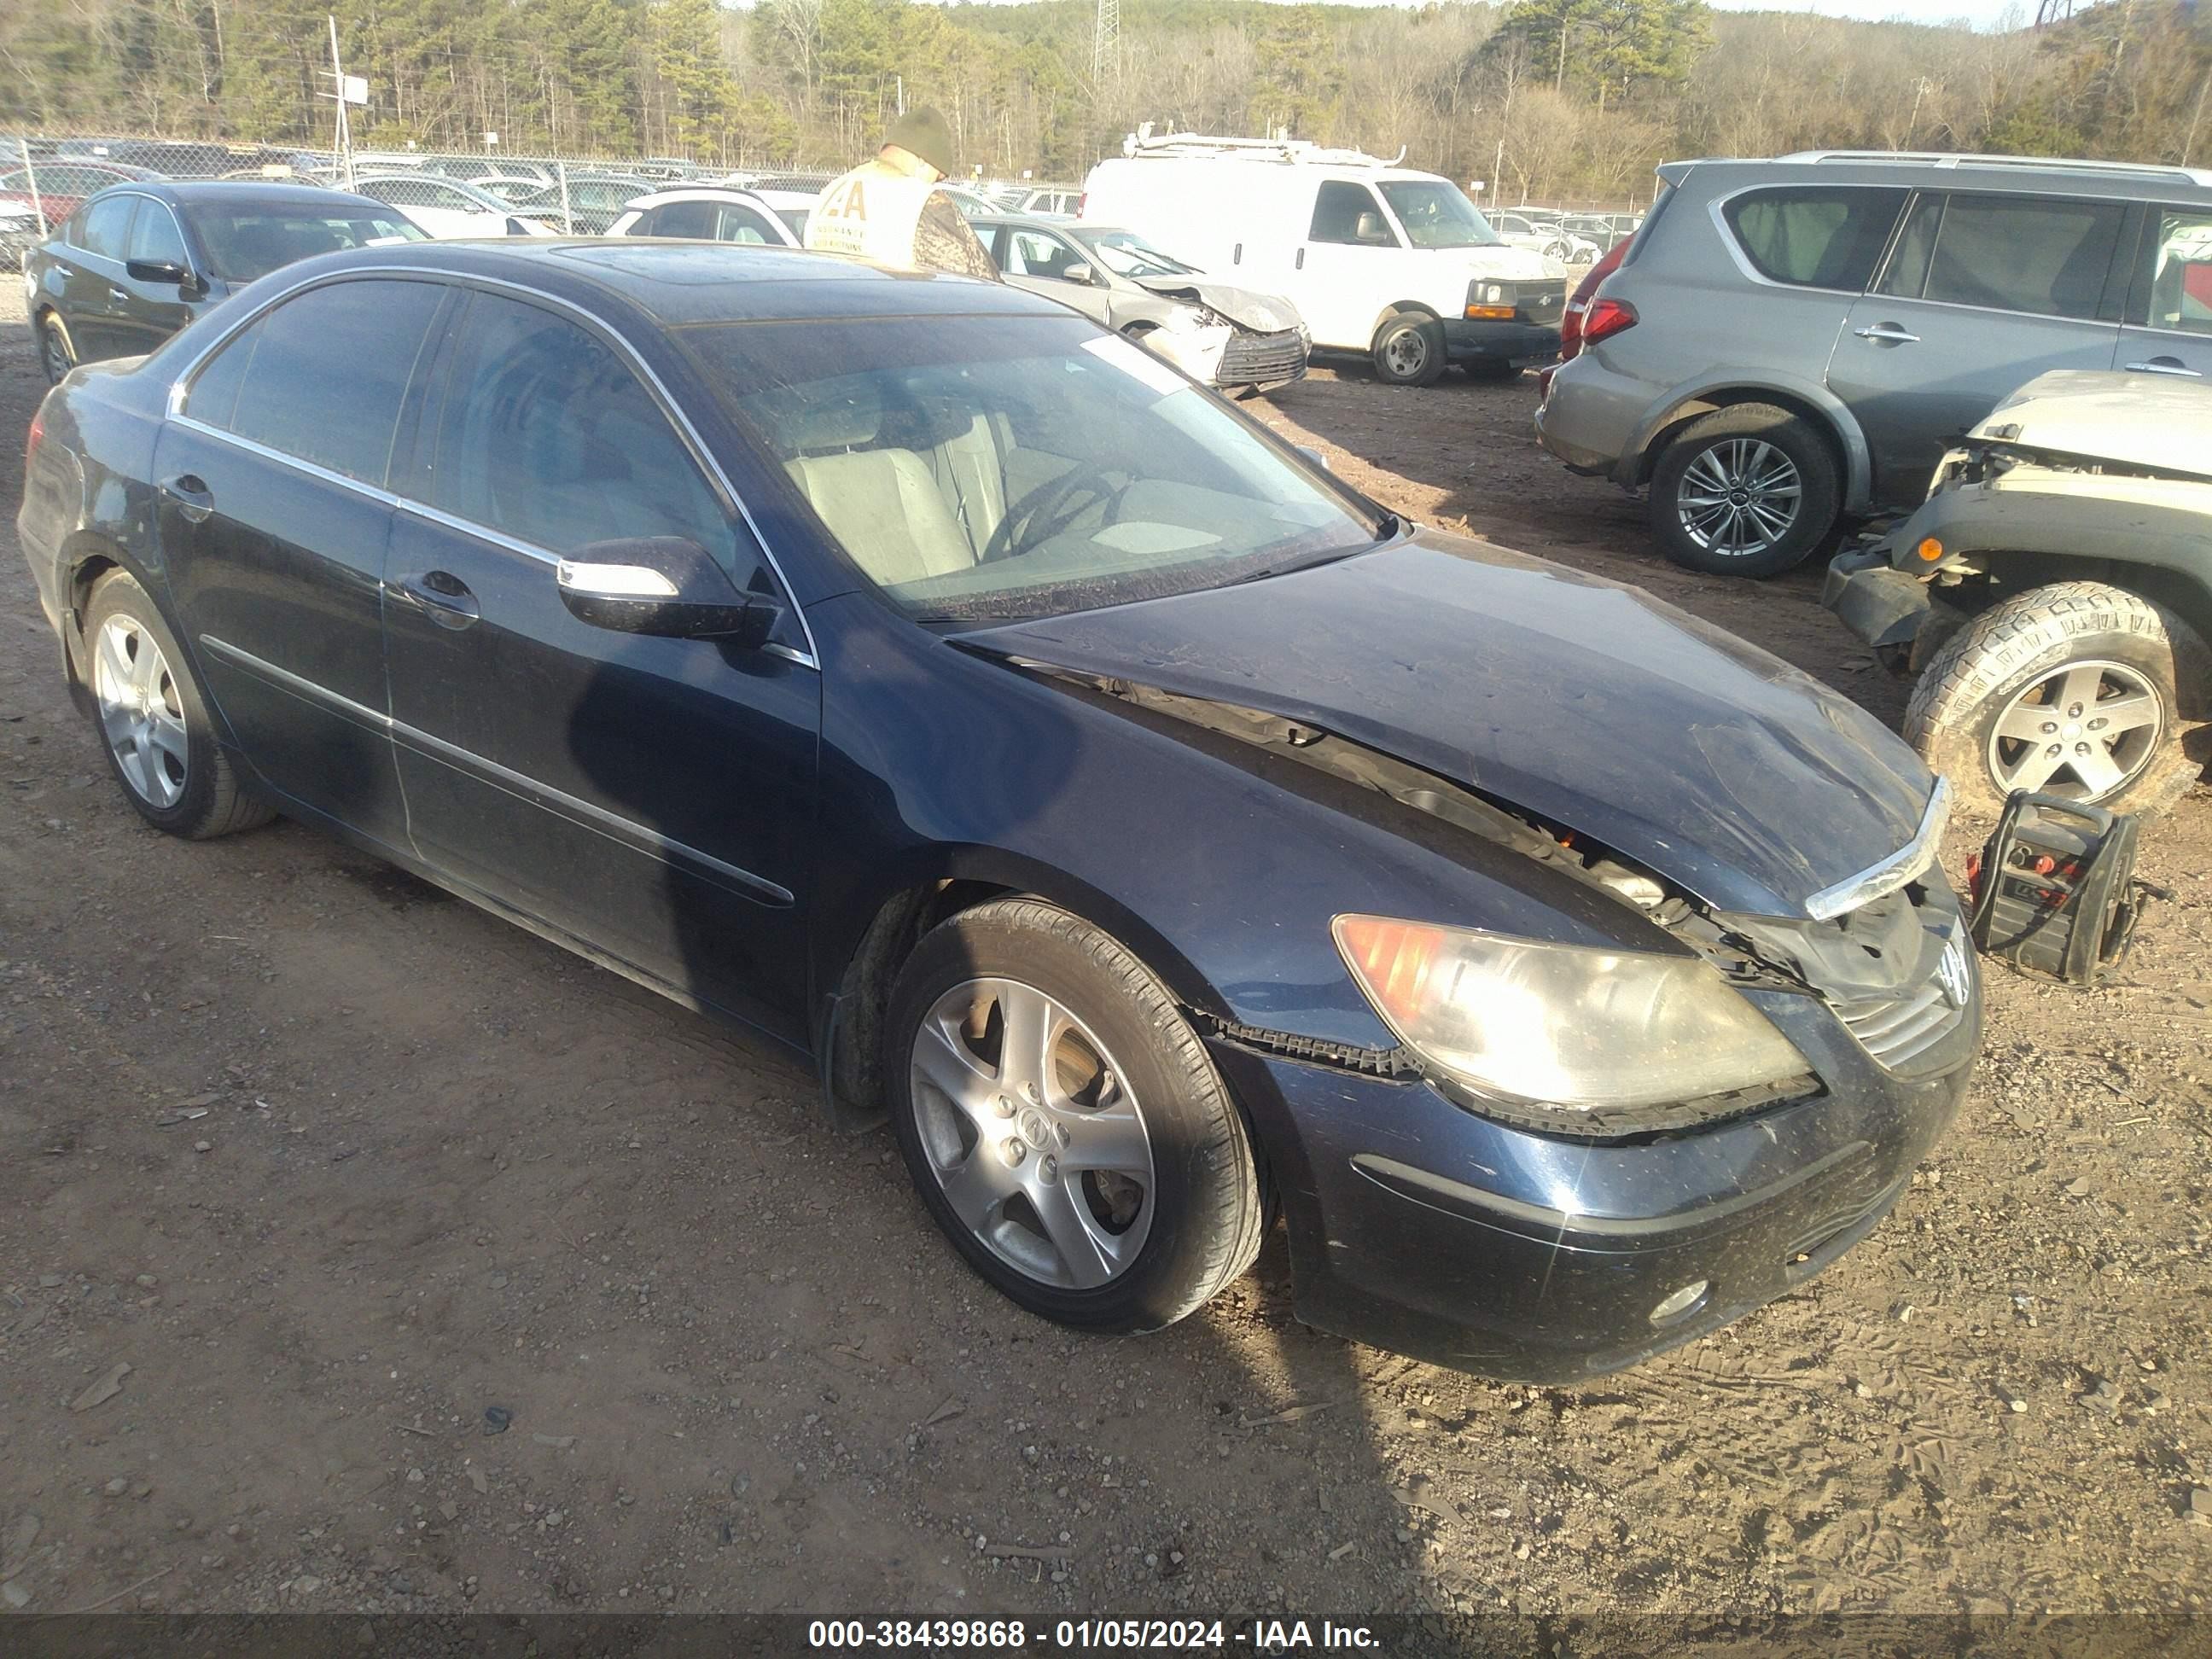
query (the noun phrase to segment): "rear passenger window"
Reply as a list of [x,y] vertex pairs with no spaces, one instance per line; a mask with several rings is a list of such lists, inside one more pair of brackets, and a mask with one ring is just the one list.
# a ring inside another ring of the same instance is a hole
[[84,213],[82,234],[76,245],[88,252],[119,260],[125,257],[131,215],[139,198],[131,194],[103,198],[88,204]]
[[185,404],[185,416],[372,485],[385,484],[401,402],[444,289],[433,283],[391,280],[362,280],[330,284],[284,302],[227,343],[194,378]]
[[780,240],[760,216],[745,207],[726,204],[720,208],[717,239],[724,241],[750,245],[771,244]]
[[434,504],[449,513],[542,549],[562,553],[599,540],[661,536],[686,537],[726,559],[732,540],[720,501],[657,403],[624,362],[593,334],[564,318],[528,304],[478,294],[462,321],[436,439]]
[[1876,290],[1887,296],[1917,299],[1923,296],[1943,208],[1943,197],[1925,196],[1916,201]]
[[1777,283],[1856,293],[1864,290],[1907,196],[1903,189],[1838,186],[1795,186],[1753,191],[1729,200],[1723,212],[1739,247],[1759,273]]
[[2152,255],[2153,264],[2148,321],[2152,328],[2212,336],[2212,210],[2154,209]]
[[1952,195],[1945,210],[1929,270],[1924,296],[1929,300],[2085,320],[2097,318],[2124,213],[2120,203],[2057,200],[2034,197]]
[[716,204],[705,201],[671,203],[648,212],[636,233],[646,236],[684,239],[710,239],[714,235],[717,216]]

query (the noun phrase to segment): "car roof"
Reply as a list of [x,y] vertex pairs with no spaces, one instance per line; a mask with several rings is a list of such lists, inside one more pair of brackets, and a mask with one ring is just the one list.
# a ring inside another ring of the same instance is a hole
[[147,195],[185,208],[210,204],[270,208],[297,208],[327,215],[335,204],[380,213],[390,211],[389,204],[360,195],[320,186],[282,181],[242,180],[159,181],[147,180],[104,187],[99,194],[114,192]]
[[653,207],[678,202],[730,200],[746,206],[769,206],[762,192],[732,185],[686,184],[667,185],[637,196],[629,205],[640,208]]
[[2199,199],[2212,194],[2212,169],[2111,161],[1926,152],[1826,150],[1800,152],[1776,158],[1711,158],[1662,163],[1656,172],[1671,185],[1680,185],[1693,174],[1717,173],[1726,179],[1802,180],[1817,174],[1821,182],[1942,187],[1970,191],[1978,187],[2131,198],[2146,195],[2181,195]]
[[513,238],[417,242],[322,256],[288,268],[302,275],[401,269],[511,283],[592,309],[611,301],[668,327],[719,322],[990,314],[1066,317],[1066,307],[1000,283],[936,272],[896,270],[838,256],[779,246],[669,240]]

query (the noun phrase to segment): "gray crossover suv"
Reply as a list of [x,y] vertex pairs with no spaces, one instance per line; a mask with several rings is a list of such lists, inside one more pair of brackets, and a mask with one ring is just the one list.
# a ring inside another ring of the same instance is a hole
[[1573,468],[1649,492],[1650,526],[1670,558],[1702,570],[1758,576],[1788,569],[1820,546],[1843,520],[1917,505],[1946,448],[2014,388],[2051,368],[2115,369],[2212,380],[2212,171],[2162,166],[1969,155],[1815,151],[1775,160],[1671,162],[1658,170],[1667,187],[1584,319],[1583,351],[1554,375],[1535,418],[1543,445]]

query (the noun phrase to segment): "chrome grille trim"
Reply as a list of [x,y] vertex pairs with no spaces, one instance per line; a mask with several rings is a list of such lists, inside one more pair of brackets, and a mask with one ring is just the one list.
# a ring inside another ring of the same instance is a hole
[[1805,913],[1814,921],[1829,921],[1910,884],[1934,864],[1950,809],[1951,792],[1948,781],[1938,776],[1917,832],[1905,845],[1883,860],[1808,896],[1804,902]]

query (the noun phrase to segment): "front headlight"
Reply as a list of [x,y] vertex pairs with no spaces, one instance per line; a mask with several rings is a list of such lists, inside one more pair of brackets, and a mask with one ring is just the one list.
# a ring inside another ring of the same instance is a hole
[[1788,1082],[1810,1071],[1796,1048],[1708,963],[1698,958],[1550,944],[1484,932],[1346,914],[1332,924],[1339,951],[1370,1003],[1403,1042],[1437,1071],[1473,1094],[1573,1132],[1575,1120],[1686,1103]]

